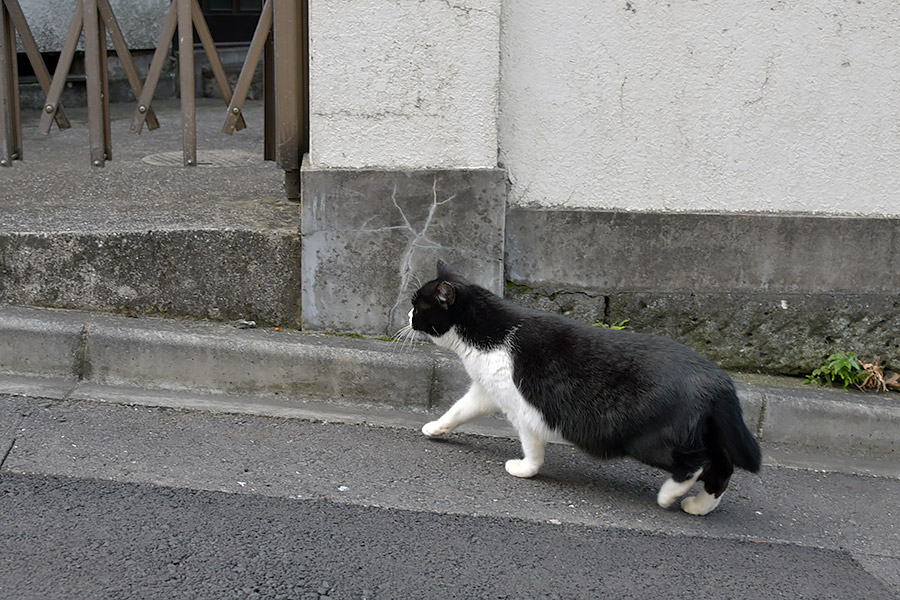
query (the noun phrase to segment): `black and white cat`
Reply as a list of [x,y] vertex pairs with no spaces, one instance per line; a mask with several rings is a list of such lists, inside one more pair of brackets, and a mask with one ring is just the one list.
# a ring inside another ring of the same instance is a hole
[[472,380],[469,391],[438,419],[421,428],[426,436],[439,436],[478,416],[501,410],[518,432],[525,457],[506,461],[505,470],[517,477],[533,477],[543,465],[546,442],[562,439],[599,458],[628,456],[672,473],[656,495],[658,504],[667,509],[699,480],[703,482],[703,491],[680,502],[683,510],[694,515],[706,515],[718,505],[735,467],[758,473],[761,458],[759,445],[745,425],[731,377],[688,347],[662,337],[588,326],[558,315],[522,308],[458,276],[444,261],[438,261],[438,277],[415,292],[408,329],[427,334],[438,346],[457,352]]

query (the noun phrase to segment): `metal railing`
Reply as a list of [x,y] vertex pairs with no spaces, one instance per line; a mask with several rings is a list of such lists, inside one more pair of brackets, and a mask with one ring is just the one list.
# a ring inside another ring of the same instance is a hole
[[173,37],[177,34],[184,167],[197,165],[193,32],[195,28],[227,107],[222,132],[229,135],[245,127],[242,110],[260,54],[265,53],[265,160],[274,160],[284,171],[293,172],[299,169],[301,153],[308,151],[308,69],[307,0],[266,0],[242,69],[233,92],[197,0],[172,0],[145,81],[141,80],[108,0],[76,0],[73,15],[52,80],[17,0],[0,0],[0,166],[11,166],[12,161],[23,159],[21,120],[18,92],[16,33],[23,46],[46,99],[38,129],[43,134],[49,134],[53,121],[61,130],[70,126],[60,101],[79,40],[83,33],[91,165],[101,167],[112,158],[106,40],[109,36],[137,102],[131,127],[132,133],[141,134],[145,123],[149,131],[159,127],[151,104]]

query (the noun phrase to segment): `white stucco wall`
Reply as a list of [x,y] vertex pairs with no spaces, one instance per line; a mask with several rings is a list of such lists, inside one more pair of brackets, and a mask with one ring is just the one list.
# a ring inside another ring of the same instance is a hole
[[501,37],[500,159],[512,179],[512,204],[643,210],[704,211],[792,211],[900,216],[900,2],[893,0],[800,0],[796,1],[694,0],[687,2],[567,0],[563,2],[504,0]]
[[310,71],[310,164],[314,167],[366,168],[495,167],[497,163],[497,121],[499,86],[499,24],[500,0],[309,0]]
[[[170,0],[110,0],[110,5],[130,50],[147,49],[155,49],[169,8]],[[76,4],[76,0],[20,0],[19,2],[30,29],[40,50],[44,52],[59,52],[63,46]],[[83,49],[83,35],[79,40],[78,50]],[[114,47],[108,38],[108,48]],[[19,52],[25,51],[19,43]]]

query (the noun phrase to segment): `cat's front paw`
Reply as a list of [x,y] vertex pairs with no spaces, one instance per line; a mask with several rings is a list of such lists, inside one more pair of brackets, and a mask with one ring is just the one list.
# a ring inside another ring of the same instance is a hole
[[525,459],[513,459],[506,461],[505,468],[508,473],[514,476],[524,478],[529,478],[535,475],[540,470],[540,465]]
[[421,430],[423,434],[429,437],[437,437],[442,435],[448,432],[449,428],[440,425],[439,421],[433,421],[424,425]]

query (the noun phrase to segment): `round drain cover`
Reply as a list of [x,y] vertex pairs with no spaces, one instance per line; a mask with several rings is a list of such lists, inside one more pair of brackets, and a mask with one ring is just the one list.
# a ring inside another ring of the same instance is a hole
[[[197,167],[235,167],[259,164],[263,162],[263,156],[239,150],[197,150]],[[184,163],[184,156],[182,151],[156,153],[142,158],[145,163],[156,166],[169,167],[182,167]]]

